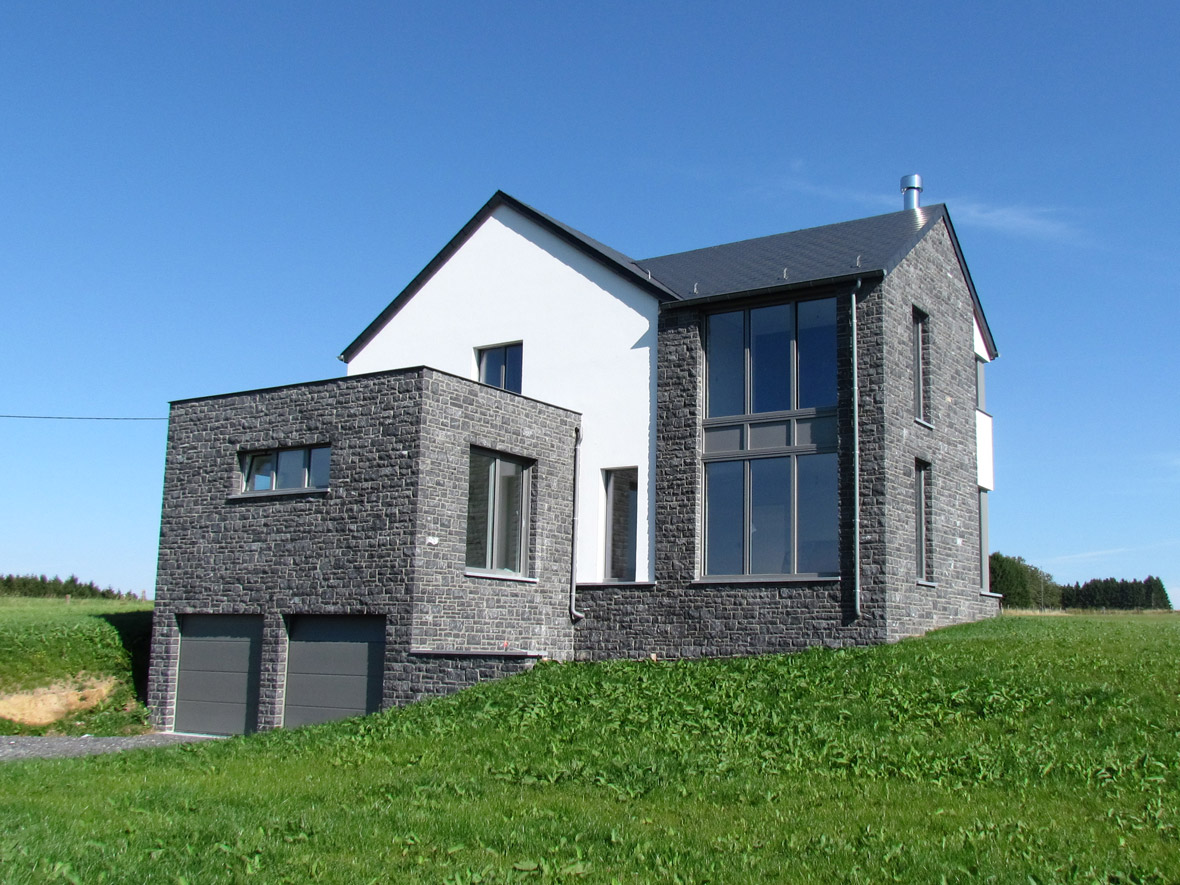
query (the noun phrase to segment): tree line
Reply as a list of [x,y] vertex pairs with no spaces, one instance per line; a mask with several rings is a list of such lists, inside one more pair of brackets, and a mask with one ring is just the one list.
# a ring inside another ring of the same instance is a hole
[[29,575],[21,576],[9,574],[0,578],[0,596],[23,597],[64,597],[68,595],[72,598],[103,598],[107,599],[138,598],[137,594],[133,591],[122,593],[109,587],[104,589],[92,582],[81,582],[74,574],[63,580],[56,576],[49,578],[44,575],[37,576]]
[[1120,609],[1135,610],[1144,609],[1171,610],[1172,606],[1162,580],[1151,575],[1141,581],[1111,578],[1090,580],[1084,583],[1059,584],[1046,572],[1032,565],[1019,556],[1011,557],[995,551],[989,558],[991,592],[1003,595],[1004,607],[1027,609]]

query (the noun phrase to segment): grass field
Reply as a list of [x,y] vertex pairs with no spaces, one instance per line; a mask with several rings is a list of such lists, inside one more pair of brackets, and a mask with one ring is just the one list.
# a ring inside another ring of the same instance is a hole
[[0,597],[0,697],[50,687],[65,691],[92,678],[112,683],[115,689],[101,706],[66,718],[51,725],[31,726],[0,718],[0,735],[25,734],[121,734],[142,732],[146,727],[146,711],[142,703],[151,620],[152,603],[120,600],[74,600],[68,603],[64,599]]
[[0,765],[0,881],[9,882],[699,882],[1179,882],[1180,869],[1180,616],[1003,617],[884,647],[734,660],[541,665],[528,674],[366,719],[211,743],[81,760],[11,762]]

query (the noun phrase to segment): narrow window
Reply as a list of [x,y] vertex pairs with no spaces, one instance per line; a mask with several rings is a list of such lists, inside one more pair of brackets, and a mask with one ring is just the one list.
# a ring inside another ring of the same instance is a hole
[[527,547],[527,515],[529,499],[529,467],[524,462],[473,448],[470,452],[466,565],[474,569],[522,575]]
[[478,354],[480,382],[516,393],[521,393],[522,385],[522,343],[515,343],[479,349]]
[[989,520],[988,515],[988,495],[985,489],[979,487],[979,524],[980,528],[979,541],[980,572],[981,588],[984,592],[990,592],[989,534],[988,527]]
[[330,446],[317,446],[243,453],[240,457],[243,492],[258,492],[328,488],[329,482]]
[[916,576],[919,581],[933,581],[933,573],[931,557],[932,535],[932,506],[930,480],[931,464],[917,459],[915,463],[915,556]]
[[928,315],[915,307],[912,314],[912,363],[914,410],[914,418],[928,423],[929,390]]
[[607,508],[606,571],[609,580],[631,582],[636,580],[637,516],[638,508],[638,468],[626,468],[605,471]]

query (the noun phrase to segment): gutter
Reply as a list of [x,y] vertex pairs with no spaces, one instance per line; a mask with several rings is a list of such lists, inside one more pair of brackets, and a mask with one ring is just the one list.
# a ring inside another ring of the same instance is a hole
[[572,623],[576,623],[586,616],[581,612],[576,607],[577,575],[577,541],[579,492],[579,474],[580,448],[582,441],[582,432],[580,426],[575,428],[575,441],[573,463],[573,474],[571,536],[570,580],[569,595],[569,615]]
[[851,335],[852,411],[853,505],[852,521],[853,549],[853,617],[859,619],[861,614],[860,514],[859,400],[857,295],[862,285],[862,279],[858,277],[850,293]]

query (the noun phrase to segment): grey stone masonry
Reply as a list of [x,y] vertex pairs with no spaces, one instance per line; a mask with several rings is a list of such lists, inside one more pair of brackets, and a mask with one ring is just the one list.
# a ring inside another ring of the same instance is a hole
[[[875,427],[882,447],[873,469],[881,490],[875,497],[884,504],[883,522],[889,641],[950,624],[981,619],[998,613],[998,599],[981,595],[980,536],[975,416],[974,308],[945,222],[940,221],[882,283],[871,304],[881,346],[876,348]],[[926,543],[931,581],[921,580],[916,567],[917,508],[915,497],[915,462],[929,463],[932,532]],[[913,317],[915,308],[926,315],[927,421],[914,419]]]
[[[383,707],[458,688],[480,678],[518,671],[539,657],[570,658],[574,650],[567,612],[571,555],[573,458],[578,414],[431,369],[420,367],[173,403],[169,427],[149,694],[155,726],[168,731],[173,724],[182,617],[187,614],[255,614],[264,616],[258,728],[282,724],[288,617],[299,614],[381,615],[386,619]],[[470,576],[465,565],[469,456],[472,446],[506,454],[529,464],[531,500],[527,502],[530,547],[520,576]],[[242,494],[242,455],[248,452],[321,445],[331,447],[329,488]]]
[[[578,589],[577,606],[586,616],[575,628],[575,652],[579,659],[737,655],[790,651],[815,645],[840,646],[891,641],[941,626],[996,614],[996,600],[981,596],[975,442],[973,304],[945,224],[939,223],[889,275],[807,292],[807,297],[834,295],[837,299],[839,578],[816,580],[766,579],[721,581],[701,578],[703,505],[701,448],[704,396],[703,307],[669,304],[661,311],[658,344],[655,584],[584,585]],[[915,461],[931,464],[932,533],[927,544],[934,581],[919,581],[916,571]],[[928,315],[928,422],[915,422],[912,323],[915,307]],[[858,452],[853,450],[852,300],[857,310]],[[859,481],[859,526],[855,521],[854,479]],[[732,309],[743,302],[728,300],[722,309]]]

